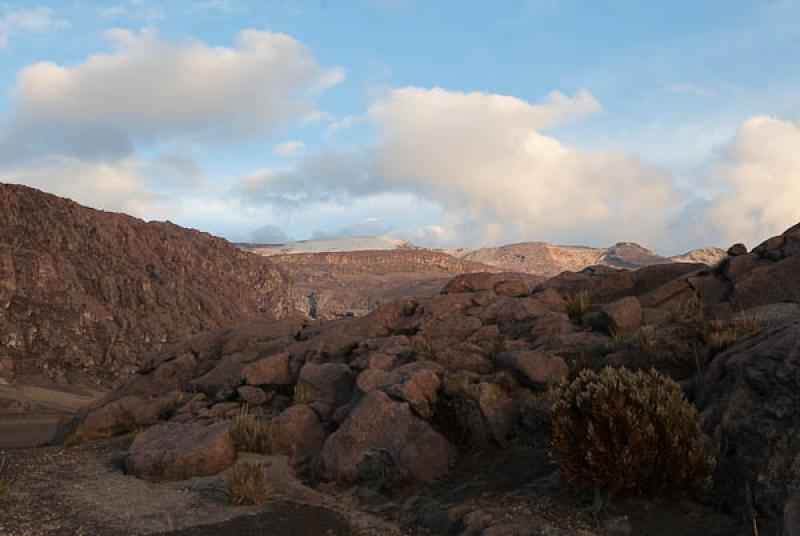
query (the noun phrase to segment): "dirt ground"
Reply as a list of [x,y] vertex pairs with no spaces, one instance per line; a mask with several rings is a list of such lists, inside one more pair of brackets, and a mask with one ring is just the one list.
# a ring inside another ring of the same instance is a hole
[[48,442],[60,417],[70,414],[104,394],[102,391],[79,387],[25,384],[21,385],[11,385],[0,385],[0,449],[33,447]]
[[[470,512],[472,521],[515,527],[516,532],[491,532],[504,535],[593,536],[641,535],[664,536],[752,536],[752,527],[691,500],[651,501],[632,499],[616,502],[596,520],[589,512],[591,497],[574,495],[560,483],[545,450],[510,449],[497,456],[481,452],[464,457],[447,478],[427,488],[378,492],[362,488],[308,487],[291,473],[285,458],[241,455],[238,463],[259,460],[268,464],[269,498],[265,507],[246,507],[229,505],[221,486],[226,474],[171,483],[148,483],[123,474],[119,464],[131,437],[121,437],[73,448],[48,447],[0,451],[0,460],[6,459],[6,468],[0,477],[5,483],[5,493],[0,493],[0,536],[76,535],[103,536],[159,534],[177,536],[235,535],[414,536],[445,534],[463,530],[463,526],[448,520],[452,511]],[[760,523],[760,535],[778,534],[775,527]]]

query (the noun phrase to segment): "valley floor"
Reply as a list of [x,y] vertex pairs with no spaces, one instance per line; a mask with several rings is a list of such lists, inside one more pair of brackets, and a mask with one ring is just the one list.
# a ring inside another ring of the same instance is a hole
[[[235,506],[228,504],[221,488],[226,474],[177,482],[153,484],[122,474],[119,461],[131,441],[129,435],[73,448],[49,447],[0,451],[0,458],[7,460],[3,477],[6,491],[0,495],[0,536],[72,535],[99,536],[158,534],[177,536],[235,535],[416,536],[450,533],[507,536],[547,535],[552,536],[602,536],[625,535],[681,536],[751,535],[752,527],[689,500],[655,502],[631,499],[613,504],[597,522],[589,513],[590,497],[571,494],[559,483],[545,449],[509,449],[501,457],[480,453],[464,458],[448,477],[425,489],[398,490],[389,496],[362,488],[343,489],[334,487],[316,490],[295,479],[284,457],[240,456],[241,463],[258,459],[269,464],[270,495],[266,507]],[[448,521],[459,508],[471,511],[465,520],[477,530]],[[761,534],[773,534],[774,527],[760,526]],[[480,528],[491,524],[490,533]]]

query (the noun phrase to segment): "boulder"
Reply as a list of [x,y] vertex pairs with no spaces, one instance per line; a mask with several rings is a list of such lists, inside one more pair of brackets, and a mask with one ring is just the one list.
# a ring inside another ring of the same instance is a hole
[[442,369],[436,363],[426,362],[414,362],[391,371],[388,381],[389,385],[384,388],[385,392],[394,398],[408,402],[411,408],[421,417],[428,419],[433,415],[433,408],[437,401],[440,382],[436,372]]
[[233,464],[236,459],[235,445],[228,432],[228,422],[222,422],[207,426],[192,424],[164,423],[147,429],[136,436],[123,460],[123,465],[127,473],[139,478],[149,480],[183,480],[196,477],[216,474]]
[[531,295],[531,289],[527,282],[520,280],[507,280],[505,281],[500,281],[493,286],[493,290],[497,295],[509,297],[523,297]]
[[142,426],[153,424],[159,419],[160,405],[158,401],[146,402],[135,396],[125,396],[110,402],[73,419],[67,420],[59,424],[52,440],[53,444],[60,444],[72,437],[84,437],[88,439],[125,433]]
[[504,352],[498,355],[497,360],[498,364],[512,370],[522,382],[536,389],[542,390],[566,380],[569,371],[566,363],[561,357],[550,355],[536,351],[519,350]]
[[265,357],[246,366],[242,371],[242,376],[247,384],[252,385],[290,385],[292,382],[289,366],[290,355],[284,352]]
[[367,395],[350,414],[341,427],[326,440],[322,453],[325,478],[341,483],[372,483],[381,487],[402,482],[415,482],[428,483],[446,474],[454,458],[455,450],[444,437],[423,420],[413,415],[407,403],[393,401],[384,392],[376,391]]
[[739,309],[743,309],[782,302],[800,303],[800,255],[796,256],[791,256],[777,262],[773,262],[748,272],[737,280],[729,301]]
[[745,255],[748,253],[747,247],[742,243],[737,243],[728,248],[727,253],[728,257],[733,257]]
[[599,330],[610,334],[615,333],[629,333],[634,331],[641,326],[643,318],[643,312],[638,299],[636,297],[630,296],[605,305],[593,319],[594,327]]
[[222,358],[207,372],[201,376],[189,382],[193,389],[217,400],[223,400],[231,397],[242,382],[241,377],[241,372],[245,365],[241,361],[239,355],[231,355]]
[[441,291],[442,294],[468,293],[482,291],[493,290],[496,284],[506,281],[506,277],[502,274],[486,272],[477,272],[473,273],[468,273],[459,275],[449,281]]
[[288,408],[271,421],[273,428],[273,436],[271,447],[273,454],[280,454],[289,456],[292,466],[298,469],[305,469],[316,455],[320,453],[326,437],[325,432],[316,413],[306,405],[295,405]]
[[155,370],[153,374],[153,379],[158,385],[165,386],[171,386],[175,389],[179,389],[192,379],[197,360],[191,353],[185,353],[160,364]]
[[717,468],[714,477],[713,495],[720,504],[743,518],[754,517],[753,507],[759,514],[778,517],[783,513],[784,505],[800,484],[800,318],[765,328],[742,340],[712,361],[706,374],[698,406],[701,411],[701,424],[717,446]]
[[267,393],[262,389],[248,385],[238,387],[237,391],[239,399],[243,401],[251,407],[257,407],[262,405],[267,402],[268,398]]
[[347,403],[352,395],[355,380],[355,376],[348,365],[339,363],[326,363],[322,364],[308,363],[300,371],[298,385],[307,389],[312,400],[336,407]]

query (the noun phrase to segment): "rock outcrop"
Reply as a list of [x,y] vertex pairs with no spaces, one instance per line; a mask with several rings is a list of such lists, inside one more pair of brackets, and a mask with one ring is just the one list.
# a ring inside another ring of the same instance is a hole
[[512,276],[490,273],[457,275],[439,295],[385,303],[366,316],[329,322],[293,321],[251,323],[204,334],[160,350],[140,372],[105,398],[61,427],[74,436],[132,431],[150,421],[199,427],[224,426],[242,405],[269,421],[277,450],[291,456],[291,465],[314,480],[384,489],[429,482],[443,476],[468,452],[500,456],[512,440],[538,446],[548,444],[548,389],[588,367],[655,368],[677,380],[700,411],[702,427],[716,449],[715,487],[706,498],[743,517],[766,516],[776,519],[796,508],[795,490],[800,487],[798,369],[800,318],[799,270],[800,225],[752,250],[734,248],[730,257],[713,268],[700,264],[661,264],[630,271],[598,266],[559,275],[526,291]]
[[268,259],[241,251],[222,239],[166,222],[145,222],[129,216],[89,209],[73,202],[23,186],[0,184],[0,375],[5,380],[30,376],[64,382],[110,383],[129,376],[150,353],[171,342],[182,340],[194,334],[248,319],[282,317],[287,311],[288,280],[279,267]]

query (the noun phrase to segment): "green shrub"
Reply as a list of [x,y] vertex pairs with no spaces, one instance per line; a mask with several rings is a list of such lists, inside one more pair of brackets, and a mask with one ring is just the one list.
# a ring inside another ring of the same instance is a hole
[[673,380],[654,371],[649,372],[607,368],[599,373],[586,369],[570,384],[558,388],[552,408],[552,454],[560,467],[563,478],[577,491],[592,486],[613,495],[629,492],[654,495],[701,489],[709,485],[714,463],[703,446],[695,408],[687,401],[679,385]]

